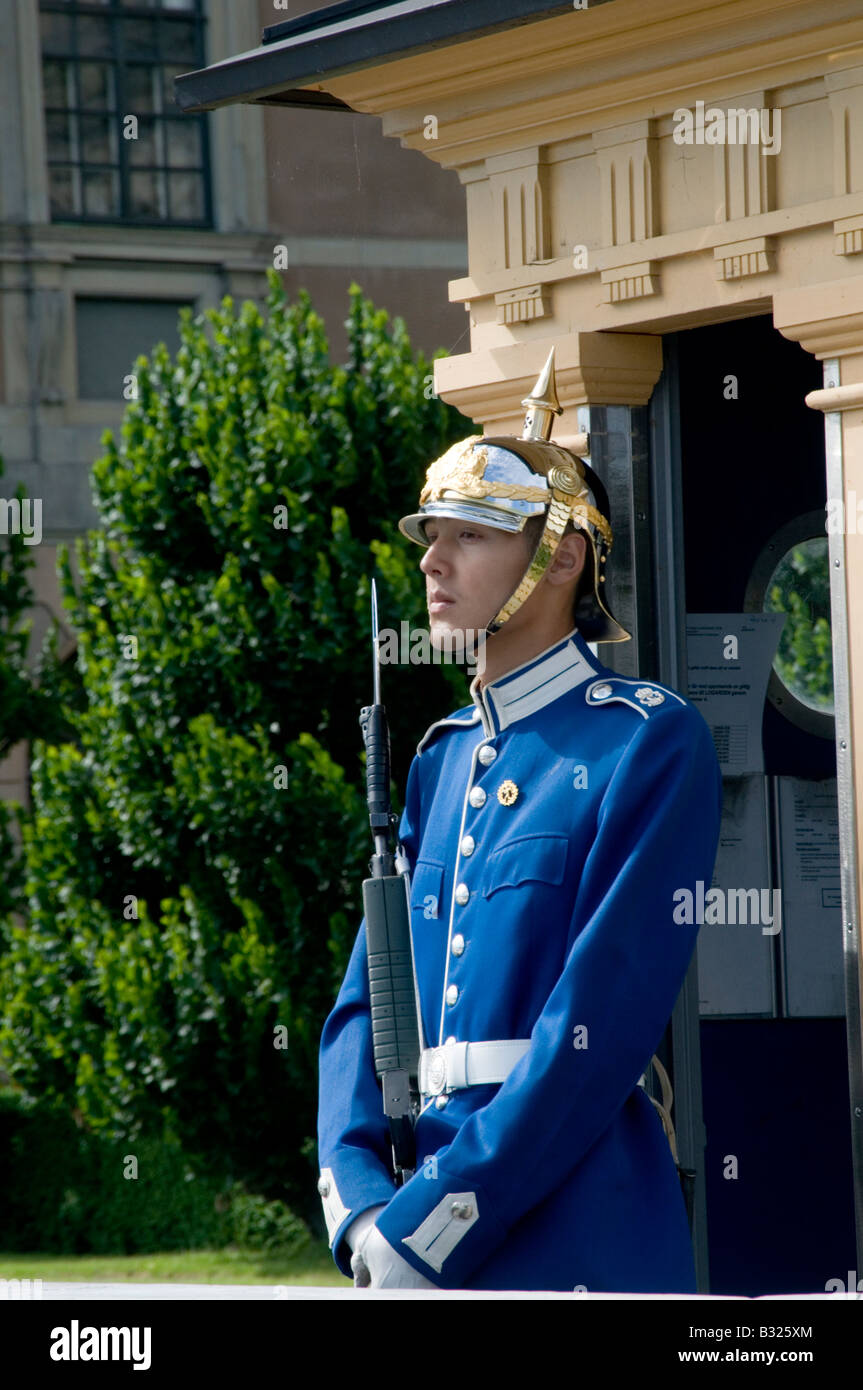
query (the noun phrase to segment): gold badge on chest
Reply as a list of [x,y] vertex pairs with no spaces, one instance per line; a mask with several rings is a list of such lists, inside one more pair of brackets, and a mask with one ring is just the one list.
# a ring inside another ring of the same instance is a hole
[[512,780],[508,779],[502,783],[497,792],[497,797],[500,804],[507,806],[514,804],[519,794],[519,790],[516,784]]

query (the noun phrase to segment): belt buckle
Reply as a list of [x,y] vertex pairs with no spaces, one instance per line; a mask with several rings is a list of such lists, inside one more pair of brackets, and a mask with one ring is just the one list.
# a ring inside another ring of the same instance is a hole
[[439,1047],[434,1049],[427,1065],[426,1075],[427,1087],[426,1094],[434,1096],[442,1094],[446,1087],[447,1075],[447,1063],[444,1047]]

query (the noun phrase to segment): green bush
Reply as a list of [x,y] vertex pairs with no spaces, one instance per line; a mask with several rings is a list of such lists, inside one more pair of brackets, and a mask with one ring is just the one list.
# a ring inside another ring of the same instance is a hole
[[[32,767],[32,814],[23,821],[22,921],[8,906],[0,922],[0,1063],[23,1100],[77,1116],[82,1126],[133,1153],[145,1139],[166,1155],[174,1138],[205,1188],[208,1174],[317,1218],[314,1153],[318,1040],[361,914],[360,887],[370,847],[363,792],[358,708],[370,700],[369,575],[378,568],[382,626],[426,622],[417,550],[397,535],[395,520],[414,508],[426,463],[469,429],[463,418],[425,391],[432,366],[412,353],[406,332],[351,289],[348,365],[332,366],[321,322],[305,294],[289,306],[274,280],[266,315],[251,303],[183,318],[176,360],[161,346],[136,363],[137,395],[92,475],[103,528],[79,543],[77,580],[66,556],[61,565],[64,599],[80,638],[75,664],[46,670],[42,682],[75,735],[36,742]],[[465,697],[464,675],[443,665],[420,673],[387,668],[385,698],[391,717],[396,785],[401,785],[420,730]]]
[[247,1194],[240,1184],[231,1193],[230,1211],[232,1243],[240,1249],[272,1255],[296,1255],[310,1244],[311,1238],[308,1227],[280,1200],[268,1201],[259,1195]]
[[70,1117],[36,1108],[27,1112],[13,1092],[0,1093],[0,1185],[4,1198],[0,1211],[0,1249],[9,1252],[52,1252],[64,1254],[127,1254],[233,1247],[252,1252],[284,1256],[297,1254],[312,1242],[308,1228],[283,1202],[248,1193],[241,1182],[228,1186],[217,1177],[194,1169],[175,1138],[143,1139],[128,1147],[77,1126]]
[[4,1196],[0,1211],[0,1248],[6,1251],[32,1251],[78,1254],[130,1253],[223,1246],[233,1238],[232,1213],[223,1185],[217,1178],[194,1172],[176,1140],[140,1138],[130,1146],[103,1138],[75,1124],[71,1117],[34,1108],[29,1113],[21,1108],[18,1096],[8,1092],[0,1098],[0,1182]]

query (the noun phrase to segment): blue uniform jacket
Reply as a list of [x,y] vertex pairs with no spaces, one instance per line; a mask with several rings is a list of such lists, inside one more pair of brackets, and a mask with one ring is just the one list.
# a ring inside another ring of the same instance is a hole
[[503,1083],[467,1087],[426,1101],[416,1128],[418,1170],[400,1190],[391,1178],[389,1135],[373,1064],[364,922],[359,932],[340,994],[324,1029],[320,1054],[319,1184],[336,1264],[348,1275],[350,1252],[343,1238],[348,1225],[369,1206],[387,1203],[376,1224],[392,1246],[418,1271],[441,1288],[694,1292],[694,1270],[685,1207],[662,1123],[639,1081],[664,1031],[695,945],[697,927],[674,923],[674,892],[711,880],[720,824],[721,778],[708,727],[690,702],[662,686],[615,676],[575,633],[483,689],[471,684],[472,705],[430,727],[411,766],[400,833],[411,865],[412,936],[425,1046],[522,1038],[530,1046]]

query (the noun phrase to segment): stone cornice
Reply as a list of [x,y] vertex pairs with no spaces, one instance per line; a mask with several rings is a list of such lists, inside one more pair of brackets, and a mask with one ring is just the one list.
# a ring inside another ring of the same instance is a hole
[[524,413],[520,402],[532,388],[552,344],[555,349],[555,378],[558,397],[566,413],[552,439],[576,434],[576,407],[591,404],[645,405],[651,394],[662,370],[661,338],[646,334],[599,332],[579,332],[547,339],[516,343],[505,347],[439,359],[435,363],[435,392],[471,419],[482,422],[487,433],[519,433]]
[[[801,344],[806,350],[820,359],[849,356],[863,356],[863,276],[777,291],[774,297],[774,326],[786,337]],[[815,403],[822,409],[848,409],[852,403],[842,405],[844,386],[831,388],[831,400],[836,403],[826,406],[820,401]],[[827,395],[827,389],[812,395]]]
[[23,230],[10,225],[0,229],[0,261],[17,262],[29,261],[71,263],[96,259],[143,263],[181,262],[197,266],[238,261],[242,266],[256,269],[272,263],[273,233],[264,231],[224,233],[211,228],[201,229],[169,227],[94,226],[56,223],[29,226]]
[[[425,54],[327,80],[326,88],[356,110],[382,115],[385,132],[449,168],[512,149],[515,144],[545,144],[613,125],[668,113],[699,98],[708,102],[726,98],[729,93],[801,82],[859,64],[863,42],[863,15],[856,0],[823,0],[815,7],[806,0],[737,0],[718,6],[714,0],[665,0],[664,4],[645,6],[644,0],[620,1],[449,47],[435,63]],[[430,112],[438,120],[435,136],[430,140],[424,122]]]
[[731,244],[790,233],[863,217],[863,191],[843,196],[776,210],[741,219],[688,229],[618,246],[601,246],[591,250],[589,269],[581,272],[574,270],[571,255],[547,261],[503,269],[492,274],[476,274],[449,281],[449,297],[452,302],[468,301],[492,294],[573,279],[603,271],[619,269],[635,263],[697,254]]

